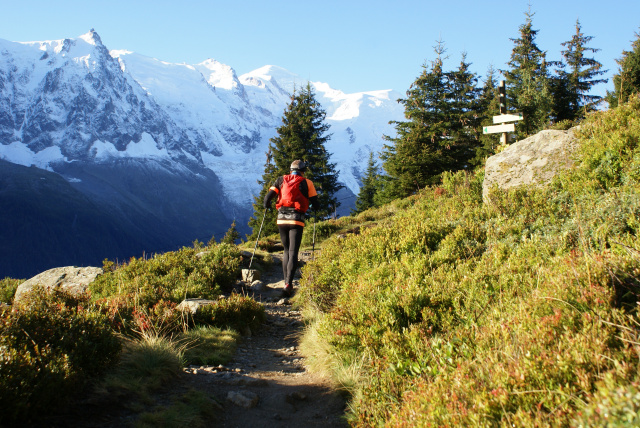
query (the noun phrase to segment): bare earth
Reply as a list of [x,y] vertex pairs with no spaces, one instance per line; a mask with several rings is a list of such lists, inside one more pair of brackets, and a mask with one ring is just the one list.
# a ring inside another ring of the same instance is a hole
[[282,296],[283,281],[281,265],[278,259],[270,273],[263,274],[264,291],[255,292],[254,298],[264,304],[267,314],[266,326],[245,339],[239,346],[234,359],[221,371],[214,373],[215,368],[186,368],[187,383],[195,389],[206,391],[219,402],[224,404],[220,419],[211,426],[234,427],[344,427],[348,425],[343,418],[345,407],[345,399],[333,390],[327,382],[317,378],[305,369],[305,361],[299,351],[298,344],[303,328],[302,316]]

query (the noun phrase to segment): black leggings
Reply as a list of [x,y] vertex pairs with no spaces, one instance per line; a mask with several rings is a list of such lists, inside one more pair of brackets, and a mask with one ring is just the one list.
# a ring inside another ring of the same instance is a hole
[[284,249],[282,265],[285,284],[292,284],[294,275],[297,268],[298,260],[298,254],[302,238],[303,231],[303,227],[298,225],[278,225],[281,239]]

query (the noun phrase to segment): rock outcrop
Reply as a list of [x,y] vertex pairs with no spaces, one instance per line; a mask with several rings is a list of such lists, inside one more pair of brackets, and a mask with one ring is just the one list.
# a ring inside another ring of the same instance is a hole
[[572,129],[566,131],[546,130],[508,146],[505,150],[487,159],[485,170],[485,176],[483,184],[483,197],[486,202],[490,190],[496,185],[502,189],[506,189],[523,185],[542,185],[549,182],[560,171],[571,167],[574,162],[574,154],[578,145]]
[[19,285],[16,291],[14,299],[14,304],[19,302],[24,299],[25,295],[37,285],[40,285],[49,290],[57,288],[68,293],[75,295],[79,295],[85,293],[89,285],[95,280],[97,276],[103,274],[103,269],[96,267],[82,267],[69,266],[50,269],[35,276]]

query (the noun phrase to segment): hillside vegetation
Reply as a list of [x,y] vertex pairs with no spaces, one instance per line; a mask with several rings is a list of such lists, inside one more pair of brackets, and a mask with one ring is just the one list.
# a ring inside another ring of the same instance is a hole
[[640,405],[638,295],[640,288],[640,202],[640,102],[637,98],[616,109],[589,115],[577,132],[581,147],[575,167],[543,188],[523,188],[506,192],[494,189],[488,202],[482,203],[482,172],[445,174],[442,184],[386,206],[335,221],[318,224],[318,237],[338,229],[354,231],[332,236],[322,244],[322,253],[305,266],[297,300],[311,320],[304,342],[307,355],[317,370],[325,372],[353,394],[348,417],[354,426],[603,426],[638,426]]
[[[152,402],[149,397],[177,377],[186,364],[223,364],[231,359],[241,332],[259,327],[266,317],[263,306],[251,298],[233,293],[224,299],[223,290],[230,290],[238,277],[241,258],[237,246],[213,241],[206,248],[196,240],[193,246],[147,258],[133,258],[119,265],[105,259],[103,274],[91,284],[88,295],[73,296],[58,290],[48,293],[38,286],[23,300],[13,304],[10,310],[0,305],[0,426],[19,426],[58,414],[83,396],[91,394],[108,405],[140,412],[140,403]],[[191,411],[182,413],[184,423],[200,427],[210,417],[212,402],[210,398],[186,395],[184,399]],[[177,306],[185,298],[204,298],[216,301],[194,314]],[[11,302],[20,281],[6,278],[0,282],[0,301]]]

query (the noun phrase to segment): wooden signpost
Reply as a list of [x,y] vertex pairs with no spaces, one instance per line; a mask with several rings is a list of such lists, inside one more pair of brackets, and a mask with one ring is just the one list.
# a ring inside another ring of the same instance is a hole
[[501,125],[487,126],[483,127],[483,134],[502,133],[501,140],[501,145],[506,145],[508,141],[508,132],[515,132],[515,124],[506,122],[515,122],[523,119],[522,113],[513,113],[507,114],[506,105],[506,92],[505,81],[501,80],[499,86],[500,115],[496,116],[493,116],[493,124],[497,123]]

